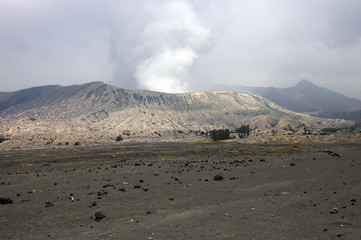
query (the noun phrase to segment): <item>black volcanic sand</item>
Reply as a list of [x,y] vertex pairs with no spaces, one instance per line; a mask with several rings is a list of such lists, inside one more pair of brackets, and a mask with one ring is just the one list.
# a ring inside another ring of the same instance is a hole
[[361,145],[340,145],[324,144],[318,149],[304,143],[297,147],[266,144],[245,145],[237,142],[220,143],[122,143],[118,146],[89,148],[78,148],[8,152],[0,153],[1,184],[0,189],[0,239],[223,239],[361,239]]

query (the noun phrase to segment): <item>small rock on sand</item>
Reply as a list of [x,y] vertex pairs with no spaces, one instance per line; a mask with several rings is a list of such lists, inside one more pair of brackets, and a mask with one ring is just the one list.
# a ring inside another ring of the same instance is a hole
[[8,204],[12,204],[13,202],[13,200],[11,198],[7,197],[1,197],[0,199],[0,203],[1,205]]
[[213,180],[218,181],[220,181],[224,179],[223,176],[222,176],[218,174],[214,176],[213,179]]
[[45,204],[45,207],[53,207],[54,205],[55,204],[49,201],[48,200]]
[[98,220],[102,219],[107,216],[103,215],[105,214],[100,211],[99,211],[95,213],[95,219]]
[[330,211],[331,214],[337,214],[339,212],[337,208],[332,208]]

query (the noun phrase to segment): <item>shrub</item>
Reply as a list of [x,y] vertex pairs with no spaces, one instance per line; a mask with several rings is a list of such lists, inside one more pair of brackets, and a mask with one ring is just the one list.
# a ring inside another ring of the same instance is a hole
[[336,128],[325,128],[321,129],[322,132],[329,133],[334,133],[338,131],[338,129]]
[[122,138],[121,134],[119,134],[116,139],[117,143],[118,141],[122,141],[123,140],[123,136]]
[[211,138],[215,141],[222,140],[230,139],[230,130],[228,129],[221,129],[217,130],[215,129],[210,132],[210,134]]
[[250,129],[249,125],[242,125],[241,127],[237,128],[236,129],[236,133],[238,133],[240,138],[247,137],[248,137],[250,133]]
[[7,138],[2,135],[0,135],[0,143],[4,142],[5,141],[10,139]]

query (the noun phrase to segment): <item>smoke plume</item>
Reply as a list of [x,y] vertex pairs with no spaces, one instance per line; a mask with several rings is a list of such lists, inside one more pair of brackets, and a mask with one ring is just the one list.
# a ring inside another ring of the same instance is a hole
[[145,5],[145,10],[150,15],[138,40],[139,44],[133,50],[143,58],[137,61],[134,77],[137,81],[139,88],[156,91],[176,93],[188,91],[188,85],[191,80],[189,69],[198,57],[197,50],[200,49],[210,34],[209,30],[202,25],[197,16],[190,5],[187,1],[173,1],[169,2],[157,3],[152,2]]

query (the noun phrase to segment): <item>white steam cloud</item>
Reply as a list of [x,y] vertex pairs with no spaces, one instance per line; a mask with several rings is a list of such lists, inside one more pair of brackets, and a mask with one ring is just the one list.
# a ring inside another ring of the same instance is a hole
[[189,69],[198,57],[197,50],[200,49],[210,34],[209,30],[202,25],[197,16],[190,5],[187,1],[174,1],[162,3],[147,3],[145,9],[150,12],[150,17],[139,39],[139,43],[135,49],[136,53],[144,57],[137,62],[134,76],[138,83],[138,87],[142,89],[147,89],[155,91],[175,93],[186,92],[191,78],[189,73]]
[[153,57],[144,61],[140,63],[137,69],[136,77],[139,81],[140,89],[148,89],[156,91],[167,92],[185,92],[188,88],[188,82],[190,78],[188,71],[189,66],[193,63],[196,57],[196,53],[189,47],[187,48],[171,49],[167,49],[159,53]]

